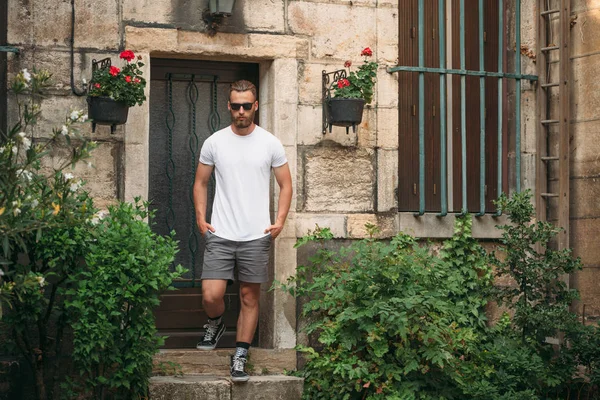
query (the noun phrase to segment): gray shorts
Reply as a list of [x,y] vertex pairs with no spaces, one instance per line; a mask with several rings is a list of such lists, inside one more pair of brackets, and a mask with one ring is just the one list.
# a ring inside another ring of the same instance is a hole
[[241,282],[254,283],[263,283],[268,281],[268,270],[269,258],[272,240],[270,234],[258,239],[249,241],[233,241],[222,238],[208,231],[205,237],[205,246],[204,261],[201,279],[212,279],[227,280],[231,283],[235,281],[234,268],[236,265],[238,269],[238,277]]

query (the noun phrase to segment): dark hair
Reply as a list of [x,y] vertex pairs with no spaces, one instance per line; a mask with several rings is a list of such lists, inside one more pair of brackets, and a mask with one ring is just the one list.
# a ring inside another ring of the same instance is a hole
[[256,87],[252,82],[245,80],[238,80],[240,81],[233,82],[230,86],[229,95],[229,99],[231,94],[234,91],[239,92],[250,91],[253,95],[255,100],[257,100],[257,92]]

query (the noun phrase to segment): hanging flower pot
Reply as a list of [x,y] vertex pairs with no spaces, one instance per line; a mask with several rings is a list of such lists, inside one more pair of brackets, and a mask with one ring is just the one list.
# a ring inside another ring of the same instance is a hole
[[361,98],[331,98],[328,103],[328,112],[329,118],[328,120],[331,125],[346,127],[352,126],[355,131],[355,126],[361,124],[365,100]]
[[111,126],[111,134],[115,132],[116,126],[127,122],[128,112],[129,108],[125,102],[118,102],[109,97],[101,96],[87,96],[88,108],[88,114],[89,118],[92,122],[92,132],[94,132],[97,124]]
[[235,0],[210,0],[209,5],[210,9],[210,13],[214,15],[218,15],[231,16]]

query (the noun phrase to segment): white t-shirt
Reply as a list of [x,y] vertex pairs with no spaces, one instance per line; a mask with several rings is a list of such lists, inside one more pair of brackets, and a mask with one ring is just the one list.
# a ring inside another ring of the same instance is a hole
[[248,241],[257,239],[265,236],[264,230],[271,225],[269,209],[270,182],[271,168],[283,166],[287,161],[282,143],[275,136],[258,126],[248,136],[235,135],[230,126],[214,133],[203,144],[199,160],[203,165],[215,165],[216,189],[212,212],[211,224],[215,229],[214,235],[233,241]]

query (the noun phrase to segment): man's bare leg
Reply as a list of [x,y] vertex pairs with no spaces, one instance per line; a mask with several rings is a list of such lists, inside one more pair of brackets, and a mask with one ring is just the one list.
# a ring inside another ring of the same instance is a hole
[[239,342],[251,343],[253,339],[258,322],[259,310],[260,287],[260,283],[252,283],[240,282],[240,296],[241,308],[237,324],[237,334],[236,341]]
[[211,350],[215,348],[219,340],[226,330],[221,318],[225,310],[224,297],[227,284],[227,280],[213,280],[207,279],[202,281],[202,300],[204,309],[209,318],[205,333],[201,341],[197,344],[197,348],[201,350]]

